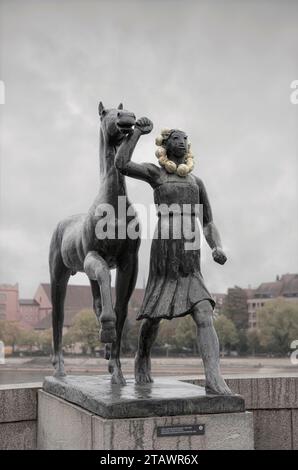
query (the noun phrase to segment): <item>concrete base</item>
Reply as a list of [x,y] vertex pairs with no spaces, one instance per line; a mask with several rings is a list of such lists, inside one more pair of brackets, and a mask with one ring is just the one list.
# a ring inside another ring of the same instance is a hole
[[34,384],[24,384],[16,385],[0,385],[0,450],[27,450],[36,448],[37,422],[37,391],[38,385]]
[[[254,445],[253,438],[253,425],[252,412],[242,412],[211,414],[195,414],[191,415],[147,417],[137,418],[117,418],[107,419],[93,414],[69,402],[43,391],[39,391],[38,404],[38,449],[58,449],[131,450],[156,450],[160,449],[165,450],[242,449],[253,449]],[[158,427],[163,426],[181,426],[191,426],[193,425],[204,425],[205,432],[201,435],[184,435],[158,436]]]
[[174,378],[158,378],[152,383],[137,385],[133,379],[128,379],[126,386],[112,385],[110,376],[70,376],[61,378],[45,377],[43,385],[44,391],[70,402],[94,414],[107,419],[137,418],[163,416],[174,416],[204,414],[215,414],[241,412],[245,411],[245,401],[240,395],[233,395],[227,396],[206,394],[205,388],[178,380]]
[[36,438],[37,428],[36,421],[22,421],[20,422],[4,423],[0,423],[0,450],[30,450],[36,448]]

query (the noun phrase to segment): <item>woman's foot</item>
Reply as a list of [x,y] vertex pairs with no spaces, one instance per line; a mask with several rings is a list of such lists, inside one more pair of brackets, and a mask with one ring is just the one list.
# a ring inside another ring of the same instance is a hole
[[137,355],[135,359],[135,378],[136,384],[142,384],[151,383],[154,381],[151,377],[151,361],[149,357],[141,357]]
[[205,389],[207,394],[226,395],[232,395],[233,393],[230,389],[221,375],[220,372],[212,372],[208,371],[208,375],[206,375],[206,382]]

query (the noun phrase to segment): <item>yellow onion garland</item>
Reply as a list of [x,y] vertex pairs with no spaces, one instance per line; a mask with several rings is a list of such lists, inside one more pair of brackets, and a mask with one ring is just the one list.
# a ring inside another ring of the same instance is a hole
[[177,167],[176,163],[169,159],[168,158],[166,153],[166,149],[164,146],[165,141],[168,139],[172,131],[171,129],[163,129],[160,135],[156,137],[156,141],[155,142],[158,148],[156,150],[155,154],[158,159],[159,164],[165,168],[168,173],[175,173],[182,177],[184,177],[192,171],[194,167],[193,155],[190,148],[190,142],[188,145],[188,151],[185,157],[185,163],[179,164]]

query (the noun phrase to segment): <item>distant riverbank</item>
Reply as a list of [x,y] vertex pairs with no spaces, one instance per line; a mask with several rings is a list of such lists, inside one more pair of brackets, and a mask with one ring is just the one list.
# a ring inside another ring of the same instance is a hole
[[[240,375],[298,375],[298,365],[293,365],[289,358],[276,358],[251,357],[247,358],[221,358],[221,367],[223,374],[227,376]],[[24,357],[22,358],[7,358],[5,365],[0,365],[0,384],[34,382],[42,382],[44,377],[53,373],[53,369],[49,357]],[[156,357],[152,359],[152,368],[153,376],[189,376],[194,377],[203,375],[203,369],[201,359],[193,357],[183,358],[160,358]],[[78,357],[65,357],[65,364],[67,373],[78,375],[103,375],[108,374],[107,367],[107,362],[104,358]],[[123,371],[126,376],[133,376],[134,362],[134,358],[122,358],[122,365]]]

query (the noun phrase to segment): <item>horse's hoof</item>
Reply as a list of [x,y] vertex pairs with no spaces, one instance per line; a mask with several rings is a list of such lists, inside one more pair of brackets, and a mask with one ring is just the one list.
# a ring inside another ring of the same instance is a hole
[[113,322],[104,322],[106,323],[102,323],[102,327],[101,332],[100,339],[102,343],[111,343],[115,341],[116,339],[116,334],[115,323]]
[[102,343],[111,343],[115,341],[116,339],[116,332],[115,328],[111,328],[107,329],[102,329],[101,332],[100,339]]

